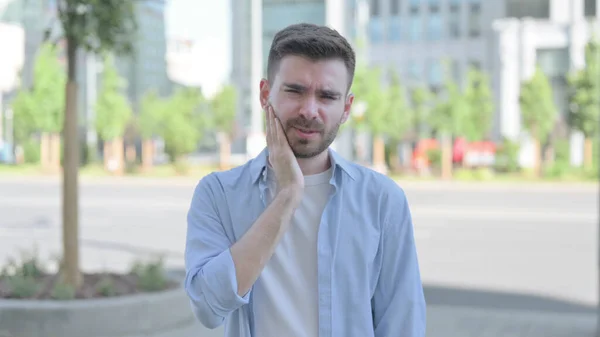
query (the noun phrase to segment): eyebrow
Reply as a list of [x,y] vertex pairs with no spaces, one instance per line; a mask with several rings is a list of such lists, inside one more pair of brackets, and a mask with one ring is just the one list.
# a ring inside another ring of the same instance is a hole
[[[293,83],[284,83],[283,86],[288,88],[302,92],[306,91],[308,89],[304,86],[299,84]],[[337,91],[333,90],[330,90],[325,89],[321,90],[318,90],[318,92],[324,95],[337,98],[341,97],[341,93]]]

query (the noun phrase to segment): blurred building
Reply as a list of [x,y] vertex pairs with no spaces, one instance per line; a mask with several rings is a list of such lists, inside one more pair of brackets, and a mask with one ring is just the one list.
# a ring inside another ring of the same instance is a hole
[[[262,149],[264,138],[262,127],[262,112],[258,99],[258,90],[260,78],[266,75],[266,68],[268,53],[273,37],[277,31],[293,23],[305,22],[330,26],[352,40],[352,25],[354,21],[354,0],[240,0],[234,2],[232,6],[232,72],[231,77],[238,89],[239,95],[239,105],[238,122],[245,127],[245,135],[233,143],[233,153],[247,153],[252,156]],[[351,147],[345,148],[342,144],[350,143],[342,141],[343,135],[336,142],[337,149],[347,155]]]
[[[435,92],[440,88],[444,75],[444,61],[448,62],[449,75],[460,83],[464,81],[466,72],[471,66],[483,70],[490,75],[497,108],[492,133],[493,139],[498,140],[503,136],[516,140],[522,140],[524,145],[520,162],[525,166],[531,165],[528,141],[522,137],[518,101],[520,83],[531,75],[537,62],[550,78],[561,117],[566,113],[566,75],[568,71],[583,66],[584,46],[593,29],[598,29],[600,0],[375,0],[369,0],[369,22],[368,26],[369,46],[369,60],[373,64],[394,66],[408,85],[426,85]],[[578,148],[580,135],[572,138],[574,148]],[[582,160],[575,155],[573,162],[577,165]]]
[[156,90],[161,96],[170,94],[172,84],[167,73],[167,41],[165,27],[165,1],[136,1],[135,6],[135,12],[138,25],[137,35],[134,39],[133,50],[131,55],[119,57],[117,64],[121,74],[128,81],[128,94],[136,113],[140,102],[145,93],[151,90]]
[[200,87],[202,83],[202,74],[201,69],[199,66],[198,57],[204,50],[193,41],[189,39],[177,38],[170,38],[167,43],[167,51],[166,55],[167,65],[167,73],[170,80],[179,85],[194,87]]

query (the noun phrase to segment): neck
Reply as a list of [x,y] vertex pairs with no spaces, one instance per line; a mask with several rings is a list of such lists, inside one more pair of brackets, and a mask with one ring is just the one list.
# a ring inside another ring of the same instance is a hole
[[330,168],[331,164],[328,149],[316,156],[311,158],[297,158],[298,163],[302,172],[304,176],[311,175],[321,173],[325,171]]

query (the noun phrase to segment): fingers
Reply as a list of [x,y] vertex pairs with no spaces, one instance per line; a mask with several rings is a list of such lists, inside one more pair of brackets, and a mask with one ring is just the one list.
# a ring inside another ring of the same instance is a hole
[[267,104],[265,109],[266,115],[266,124],[265,122],[266,128],[266,133],[267,145],[272,148],[273,143],[273,139],[272,132],[273,134],[272,123],[272,116],[271,109],[269,104]]

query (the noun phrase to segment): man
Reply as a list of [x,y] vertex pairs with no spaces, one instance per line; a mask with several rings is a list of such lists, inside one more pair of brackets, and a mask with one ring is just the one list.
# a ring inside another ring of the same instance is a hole
[[349,91],[355,71],[355,54],[348,42],[336,32],[326,27],[307,24],[297,24],[285,28],[275,36],[269,53],[267,75],[260,83],[260,101],[266,113],[267,149],[244,165],[228,171],[213,173],[203,178],[196,187],[188,215],[185,288],[190,298],[195,316],[209,329],[224,324],[226,337],[423,337],[425,333],[425,305],[409,209],[405,195],[395,182],[383,175],[345,160],[329,147],[335,138],[339,128],[348,118],[354,97]]

